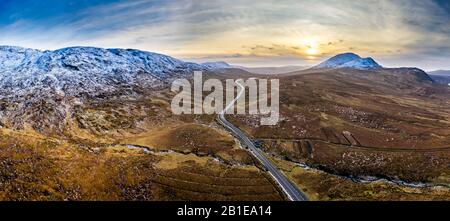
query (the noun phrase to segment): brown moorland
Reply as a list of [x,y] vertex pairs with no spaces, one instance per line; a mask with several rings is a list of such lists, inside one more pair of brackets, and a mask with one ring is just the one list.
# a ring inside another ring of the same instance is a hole
[[255,116],[233,116],[231,121],[246,131],[252,138],[262,140],[266,151],[296,162],[302,162],[338,174],[358,176],[370,175],[416,182],[448,183],[450,171],[450,88],[430,82],[425,73],[417,69],[396,69],[360,70],[349,69],[309,70],[277,76],[280,80],[280,102],[281,120],[277,126],[259,126],[259,118]]

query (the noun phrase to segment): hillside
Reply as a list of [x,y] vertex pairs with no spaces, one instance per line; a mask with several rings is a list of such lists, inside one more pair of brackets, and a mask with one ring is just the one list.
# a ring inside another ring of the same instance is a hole
[[356,54],[352,53],[342,53],[344,54],[339,54],[329,59],[314,67],[312,68],[315,69],[325,69],[344,68],[348,68],[364,70],[376,69],[383,68],[372,58],[363,58]]
[[176,200],[196,201],[201,200],[241,200],[272,201],[285,200],[283,193],[273,182],[269,175],[259,168],[259,164],[248,153],[237,146],[233,138],[214,122],[214,116],[175,116],[171,114],[170,101],[174,94],[170,92],[170,83],[175,78],[181,77],[190,78],[195,70],[210,70],[207,66],[185,62],[163,55],[136,50],[91,48],[87,47],[66,48],[54,51],[44,51],[6,46],[0,48],[0,200],[121,200],[125,201]]
[[[0,66],[0,125],[7,128],[24,129],[28,126],[35,130],[49,134],[63,134],[71,122],[76,119],[80,127],[86,126],[85,122],[91,114],[99,114],[86,112],[90,105],[102,106],[106,103],[113,104],[119,100],[136,103],[138,99],[148,99],[152,96],[156,97],[159,91],[168,89],[171,81],[176,78],[191,76],[195,70],[205,70],[203,66],[197,64],[184,62],[164,55],[136,50],[114,49],[106,49],[87,47],[78,47],[68,48],[52,51],[43,51],[14,47],[2,46],[0,50],[1,61]],[[121,122],[119,127],[130,126],[129,120],[133,121],[137,116],[131,113],[134,105],[120,107],[122,113],[106,110],[112,114],[108,119]],[[127,113],[133,115],[131,118],[115,119]],[[107,123],[106,130],[114,127],[111,123]]]
[[440,84],[446,85],[450,85],[450,71],[442,70],[438,70],[440,71],[436,71],[428,72],[428,73],[432,79],[436,82]]
[[[432,182],[440,176],[449,177],[450,173],[449,141],[450,129],[450,88],[438,85],[422,69],[408,68],[362,70],[354,68],[328,68],[326,69],[311,69],[280,76],[280,97],[281,121],[276,127],[260,126],[258,117],[234,116],[233,123],[244,129],[254,138],[264,143],[265,150],[278,156],[299,163],[304,163],[337,174],[357,176],[375,176],[412,181]],[[433,158],[433,164],[429,163]]]

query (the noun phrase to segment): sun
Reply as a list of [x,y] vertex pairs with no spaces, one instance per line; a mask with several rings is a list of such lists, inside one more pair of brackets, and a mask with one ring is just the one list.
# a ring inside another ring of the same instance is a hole
[[311,55],[317,55],[319,52],[318,48],[313,47],[309,47],[306,51],[306,54]]
[[310,56],[319,54],[319,45],[317,41],[313,39],[304,39],[302,43],[305,48],[305,53]]

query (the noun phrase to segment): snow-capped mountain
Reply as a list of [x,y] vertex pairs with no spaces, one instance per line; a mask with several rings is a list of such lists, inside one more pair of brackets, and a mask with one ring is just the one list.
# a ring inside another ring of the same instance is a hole
[[348,68],[363,69],[373,69],[382,68],[382,66],[378,64],[375,60],[369,57],[370,58],[363,58],[354,60],[343,64],[338,67],[344,68]]
[[340,54],[335,56],[316,66],[316,68],[335,68],[340,66],[348,62],[350,62],[361,58],[360,56],[353,53],[343,53],[345,54]]
[[221,61],[217,62],[206,62],[201,64],[203,67],[209,70],[213,70],[222,69],[232,68],[232,66],[225,62]]
[[316,66],[314,69],[320,69],[341,68],[350,68],[363,70],[374,69],[382,68],[382,66],[378,64],[375,60],[369,57],[370,58],[362,58],[358,55],[353,53],[343,53],[345,54],[340,54],[335,56]]
[[409,81],[417,83],[435,83],[432,77],[431,77],[424,71],[418,68],[411,67],[395,68],[385,68],[380,65],[371,57],[363,58],[356,54],[352,53],[346,53],[342,54],[339,54],[312,68],[312,70],[321,70],[348,69],[352,69],[360,71],[367,71],[367,70],[387,73],[394,74],[398,76],[403,75],[405,82]]
[[192,74],[194,70],[203,70],[202,66],[192,63],[184,62],[171,57],[159,54],[136,50],[114,49],[106,49],[87,47],[76,47],[68,48],[52,51],[41,51],[16,47],[4,46],[0,48],[0,96],[9,93],[24,93],[35,88],[41,88],[58,90],[72,94],[82,91],[87,92],[93,92],[102,91],[121,84],[138,84],[144,86],[158,85],[177,77]]
[[90,102],[107,101],[122,98],[129,100],[137,99],[146,93],[151,93],[156,90],[169,88],[170,82],[174,79],[182,77],[190,78],[195,70],[208,70],[200,65],[179,60],[165,55],[129,49],[107,49],[88,47],[74,47],[51,51],[42,51],[18,47],[0,46],[0,127],[22,128],[26,125],[30,125],[37,130],[54,131],[61,131],[67,118],[73,115],[75,106]]
[[18,47],[6,46],[0,46],[0,73],[9,70],[19,67],[22,63],[26,63],[27,61],[31,61],[35,60],[43,54],[43,52],[37,50]]

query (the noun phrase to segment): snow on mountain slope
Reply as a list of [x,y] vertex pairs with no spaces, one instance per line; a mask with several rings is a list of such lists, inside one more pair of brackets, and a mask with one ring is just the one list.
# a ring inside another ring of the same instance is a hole
[[137,84],[143,86],[156,86],[162,83],[167,82],[177,77],[190,75],[195,70],[203,70],[202,66],[193,63],[189,63],[178,60],[168,56],[136,50],[112,49],[106,49],[87,47],[79,47],[67,48],[54,51],[41,51],[7,46],[5,47],[0,47],[0,96],[10,93],[23,93],[38,88],[42,88],[60,90],[69,93],[73,95],[81,91],[88,92],[96,92],[113,88],[119,85],[130,85]]
[[8,46],[0,46],[0,73],[9,70],[19,67],[22,64],[27,62],[28,61],[35,61],[38,57],[42,55],[42,52],[37,50]]
[[109,102],[115,99],[134,100],[144,95],[160,89],[168,88],[170,82],[174,79],[183,77],[190,78],[195,70],[207,70],[202,66],[197,64],[185,62],[165,55],[129,49],[107,49],[88,47],[74,47],[51,51],[42,51],[17,47],[0,46],[0,127],[5,127],[17,129],[23,129],[28,125],[37,130],[42,131],[62,133],[67,119],[73,116],[78,106],[91,102]]
[[338,67],[343,68],[347,68],[364,69],[372,69],[381,68],[381,67],[376,61],[371,58],[360,58],[362,59],[357,59],[343,64]]
[[345,54],[340,54],[335,56],[316,66],[316,68],[334,68],[344,64],[361,58],[360,56],[353,53],[343,53]]
[[207,62],[200,64],[207,69],[211,70],[222,69],[232,68],[228,63],[224,62]]
[[382,68],[374,59],[370,58],[362,58],[358,55],[353,53],[343,53],[345,54],[340,54],[335,56],[316,66],[314,69],[336,68],[350,68],[364,70]]
[[311,69],[342,69],[340,68],[349,69],[353,69],[359,71],[368,71],[366,70],[375,71],[385,71],[398,76],[403,75],[404,77],[404,81],[407,82],[411,80],[417,83],[435,83],[434,81],[427,73],[420,69],[416,68],[385,68],[378,64],[374,59],[370,57],[366,58],[361,58],[360,56],[353,53],[346,53],[337,55],[314,67]]

